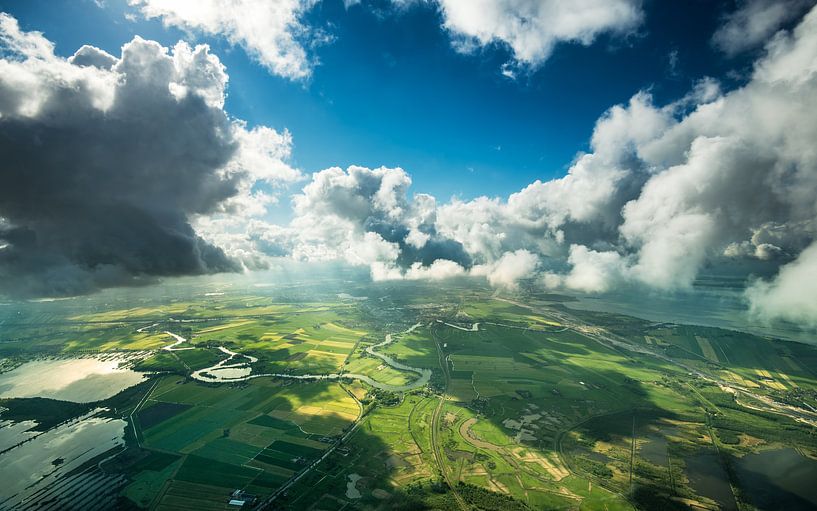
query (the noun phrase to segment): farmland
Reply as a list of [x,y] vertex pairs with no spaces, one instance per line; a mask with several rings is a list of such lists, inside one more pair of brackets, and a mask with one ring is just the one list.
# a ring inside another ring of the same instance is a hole
[[[115,497],[121,506],[149,509],[229,509],[228,497],[237,490],[256,505],[286,509],[654,509],[763,509],[779,499],[795,510],[817,504],[808,484],[757,471],[770,458],[799,474],[817,474],[817,375],[817,351],[811,346],[710,327],[650,322],[624,316],[573,309],[559,296],[497,296],[465,283],[437,290],[432,302],[424,285],[410,284],[356,292],[380,296],[376,301],[340,299],[329,293],[295,301],[273,296],[231,293],[195,300],[145,298],[138,307],[37,305],[21,312],[25,319],[7,326],[1,377],[33,360],[124,359],[127,371],[139,371],[147,380],[102,401],[76,404],[33,397],[3,399],[0,419],[20,425],[41,423],[46,430],[80,415],[121,420],[128,425],[114,448],[86,463],[88,481],[116,478]],[[219,365],[232,376],[219,381],[195,376],[219,373]],[[426,372],[426,383],[413,385]]]

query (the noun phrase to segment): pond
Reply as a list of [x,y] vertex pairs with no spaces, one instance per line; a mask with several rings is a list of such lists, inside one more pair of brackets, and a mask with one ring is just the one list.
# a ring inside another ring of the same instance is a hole
[[803,456],[790,447],[784,449],[770,450],[748,455],[734,461],[736,471],[743,491],[754,505],[762,509],[804,510],[817,508],[817,461]]
[[738,510],[734,499],[729,480],[717,453],[713,451],[703,451],[697,454],[685,458],[686,472],[690,485],[697,494],[709,498],[720,504],[722,510]]
[[70,358],[39,360],[28,362],[10,371],[0,374],[0,398],[17,398],[40,397],[83,403],[103,400],[113,396],[125,389],[141,382],[146,378],[144,374],[128,369],[123,369],[119,367],[123,360],[115,358]]

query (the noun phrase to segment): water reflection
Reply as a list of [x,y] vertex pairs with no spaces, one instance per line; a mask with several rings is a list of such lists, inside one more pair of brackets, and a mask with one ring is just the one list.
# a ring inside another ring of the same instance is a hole
[[[0,456],[0,480],[3,486],[0,502],[0,509],[22,509],[37,502],[44,502],[44,496],[53,492],[54,487],[59,487],[58,498],[62,499],[72,495],[83,495],[82,499],[91,502],[98,501],[95,491],[107,493],[108,489],[97,481],[101,474],[90,471],[86,477],[77,477],[83,474],[74,474],[68,479],[69,473],[95,457],[124,444],[124,431],[127,423],[123,420],[86,416],[80,420],[59,426],[11,449]],[[96,481],[95,486],[88,487],[90,479]]]
[[145,375],[119,366],[127,359],[114,357],[100,358],[91,358],[47,359],[28,362],[10,371],[0,374],[0,398],[17,398],[40,397],[83,403],[103,400],[113,396],[125,389],[141,382],[145,379]]

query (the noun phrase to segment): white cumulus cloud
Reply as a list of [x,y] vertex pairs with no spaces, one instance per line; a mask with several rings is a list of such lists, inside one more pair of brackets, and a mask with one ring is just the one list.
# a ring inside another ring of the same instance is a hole
[[241,46],[252,57],[274,74],[291,79],[303,79],[311,74],[313,63],[304,46],[304,42],[313,37],[313,31],[302,22],[302,15],[316,3],[312,0],[129,0],[146,18],[160,18],[164,24],[187,30],[225,38],[233,44]]
[[571,42],[589,45],[602,33],[627,33],[639,25],[643,17],[640,0],[574,0],[570,1],[548,0],[438,0],[443,14],[445,28],[451,32],[459,49],[468,51],[474,48],[499,43],[510,48],[517,63],[535,67],[547,60],[556,45],[561,42]]

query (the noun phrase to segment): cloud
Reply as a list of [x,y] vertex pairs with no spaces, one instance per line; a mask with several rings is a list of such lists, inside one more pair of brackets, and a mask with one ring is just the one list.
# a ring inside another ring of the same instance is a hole
[[[636,195],[621,208],[620,237],[609,260],[576,259],[577,251],[571,249],[572,272],[592,276],[593,285],[579,287],[605,289],[623,278],[659,289],[688,288],[705,265],[718,263],[723,257],[760,259],[776,267],[796,257],[813,240],[817,224],[817,209],[813,200],[817,193],[817,159],[812,142],[817,136],[817,123],[811,114],[817,106],[817,86],[814,77],[817,67],[817,12],[812,11],[792,33],[781,33],[767,45],[765,56],[756,63],[752,80],[746,86],[727,93],[693,91],[693,95],[660,110],[681,113],[649,137],[634,141],[635,172],[631,166],[627,173],[647,171],[649,176]],[[771,302],[754,298],[756,313]],[[586,257],[591,251],[577,253]],[[778,308],[767,313],[778,314]]]
[[[568,42],[589,45],[602,33],[624,34],[633,30],[641,23],[643,16],[640,0],[584,0],[567,2],[555,0],[437,0],[441,9],[444,27],[453,35],[456,48],[468,52],[477,48],[497,44],[505,45],[511,50],[515,63],[531,67],[537,67],[547,60],[557,43]],[[513,71],[507,67],[502,70],[507,75],[513,75]]]
[[147,18],[159,18],[166,25],[214,36],[224,37],[232,44],[241,46],[249,55],[274,74],[294,80],[303,79],[310,75],[314,64],[304,46],[304,41],[313,40],[319,34],[302,23],[302,16],[315,4],[316,0],[194,0],[129,0],[130,4],[139,8],[140,13]]
[[539,259],[537,255],[526,250],[520,249],[513,252],[506,252],[497,260],[488,264],[476,266],[470,271],[471,275],[486,277],[489,283],[495,287],[511,290],[517,289],[520,280],[533,277],[536,269],[539,263]]
[[[568,275],[562,279],[562,284],[567,288],[589,293],[602,293],[610,290],[616,284],[624,280],[627,269],[626,263],[620,255],[612,250],[603,252],[591,250],[581,245],[571,245],[568,262],[572,267]],[[553,287],[556,282],[551,281],[549,287]]]
[[713,35],[712,42],[716,47],[728,55],[733,56],[742,52],[759,47],[787,23],[798,18],[815,3],[814,0],[745,0],[739,3],[739,8],[725,16],[723,23]]
[[452,261],[444,259],[438,259],[429,265],[424,267],[421,263],[415,263],[409,268],[405,274],[405,278],[411,280],[442,280],[450,278],[462,276],[466,274],[466,270],[458,264]]
[[472,265],[471,259],[460,243],[438,233],[436,229],[436,200],[429,195],[418,194],[410,199],[407,194],[411,181],[407,173],[399,168],[384,168],[372,169],[352,165],[346,170],[335,167],[314,173],[310,180],[292,200],[293,218],[289,225],[282,226],[267,222],[260,215],[237,217],[233,214],[222,215],[215,221],[211,215],[199,219],[196,225],[206,238],[226,247],[227,254],[243,262],[250,269],[268,267],[271,258],[287,257],[303,261],[340,260],[353,265],[369,266],[373,280],[433,278],[446,278],[463,272]]
[[70,295],[91,292],[102,287],[145,284],[163,276],[200,274],[241,269],[222,249],[202,239],[189,223],[193,217],[219,214],[260,178],[270,183],[295,179],[297,172],[272,162],[287,152],[286,137],[263,128],[247,131],[242,123],[231,120],[223,109],[227,73],[205,44],[192,48],[183,42],[170,49],[138,37],[123,46],[120,58],[88,45],[67,60],[53,55],[53,45],[38,32],[21,32],[15,19],[3,13],[0,17],[0,152],[4,155],[0,181],[0,293],[23,296]]
[[813,243],[799,254],[795,260],[783,266],[777,276],[770,281],[759,280],[753,283],[746,291],[746,296],[749,301],[751,312],[765,320],[774,319],[780,319],[817,326],[817,289],[814,285],[815,275],[817,275],[817,243]]

